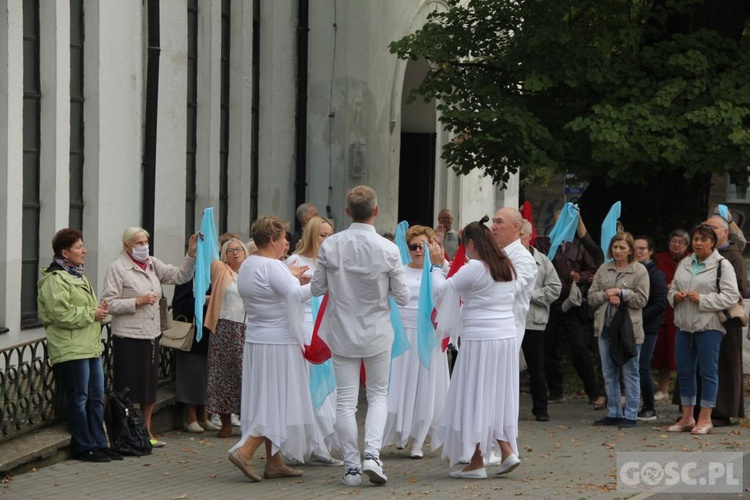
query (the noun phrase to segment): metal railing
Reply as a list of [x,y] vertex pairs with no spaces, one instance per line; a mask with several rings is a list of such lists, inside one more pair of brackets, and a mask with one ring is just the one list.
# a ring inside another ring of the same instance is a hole
[[[46,337],[16,345],[0,350],[0,443],[15,437],[58,422],[64,418],[65,408],[63,389],[57,390],[57,380],[48,356]],[[105,392],[112,389],[112,338],[110,322],[102,324],[102,337],[103,351],[102,356],[105,384]],[[159,385],[174,380],[175,368],[173,350],[164,348],[160,351]]]

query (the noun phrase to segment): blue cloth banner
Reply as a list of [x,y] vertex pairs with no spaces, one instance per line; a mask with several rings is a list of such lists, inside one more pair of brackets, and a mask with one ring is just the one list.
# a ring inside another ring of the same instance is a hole
[[621,202],[619,201],[613,204],[603,222],[601,228],[601,247],[605,257],[605,262],[609,262],[613,259],[607,256],[610,243],[612,239],[617,233],[617,221],[620,217],[621,213]]
[[200,230],[201,234],[198,239],[197,243],[194,285],[195,309],[194,307],[196,339],[199,343],[202,338],[203,320],[203,314],[206,297],[206,293],[210,287],[211,281],[210,271],[212,262],[219,259],[218,240],[218,236],[213,215],[213,207],[209,207],[204,210]]
[[727,206],[725,205],[719,204],[717,208],[718,208],[719,215],[723,218],[728,221],[729,219],[729,211]]
[[577,205],[570,202],[565,204],[557,221],[549,236],[550,240],[550,248],[547,256],[549,260],[553,260],[557,250],[562,242],[572,242],[575,236],[576,231],[579,219],[579,213]]
[[408,244],[405,237],[408,229],[409,225],[407,221],[401,221],[397,226],[394,242],[398,247],[400,252],[402,263],[405,266],[410,263],[412,260],[408,250]]
[[433,351],[438,343],[437,335],[431,318],[434,308],[434,304],[432,298],[431,273],[431,261],[426,240],[424,243],[425,253],[422,277],[420,285],[417,320],[417,331],[418,357],[421,364],[428,370],[430,369],[430,362]]
[[391,354],[391,359],[398,357],[411,348],[411,346],[408,340],[399,311],[398,307],[393,298],[389,295],[389,302],[391,310],[391,321],[394,332]]
[[[332,358],[327,361],[321,364],[310,364],[310,390],[313,404],[316,409],[320,409],[328,396],[336,389],[336,381],[332,362]],[[322,297],[318,296],[311,297],[312,320],[314,326],[322,301]]]

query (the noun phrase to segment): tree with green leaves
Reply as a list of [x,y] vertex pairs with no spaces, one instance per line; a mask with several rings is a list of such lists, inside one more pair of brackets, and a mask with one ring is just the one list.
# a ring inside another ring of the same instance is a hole
[[691,224],[706,214],[711,173],[729,173],[744,184],[750,162],[750,37],[746,31],[750,0],[450,0],[448,10],[433,12],[422,29],[391,44],[391,51],[402,58],[426,58],[431,69],[411,98],[436,99],[442,123],[455,138],[443,147],[443,158],[460,174],[480,169],[504,186],[511,173],[521,172],[523,182],[545,183],[553,173],[569,172],[590,185],[580,202],[591,213],[606,212],[613,201],[623,200],[623,222],[628,229],[658,236],[675,227]]

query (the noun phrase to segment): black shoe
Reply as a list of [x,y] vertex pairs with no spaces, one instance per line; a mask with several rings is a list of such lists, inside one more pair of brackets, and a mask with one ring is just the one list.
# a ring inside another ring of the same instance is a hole
[[547,401],[549,405],[550,404],[565,403],[566,401],[564,394],[558,394],[560,395],[549,396]]
[[109,457],[110,459],[115,461],[119,461],[124,459],[122,455],[115,451],[109,448],[100,448],[99,451],[100,453]]
[[545,422],[549,421],[549,416],[546,412],[544,413],[539,413],[535,415],[536,422],[537,421],[541,422]]
[[96,449],[78,453],[74,456],[78,460],[97,463],[111,462],[111,458],[98,450]]
[[633,419],[631,419],[623,418],[619,420],[618,425],[619,428],[632,428],[637,426],[637,420]]
[[656,413],[654,410],[642,409],[637,415],[637,420],[646,421],[652,421],[657,419]]
[[730,418],[714,417],[712,417],[712,423],[713,427],[721,427],[732,426],[733,424]]
[[612,417],[610,417],[606,416],[593,422],[593,425],[598,426],[614,426],[618,425],[621,421],[623,419]]

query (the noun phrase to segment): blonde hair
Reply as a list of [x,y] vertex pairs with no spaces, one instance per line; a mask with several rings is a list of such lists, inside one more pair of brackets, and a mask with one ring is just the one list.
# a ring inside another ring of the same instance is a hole
[[139,236],[145,234],[146,238],[150,240],[150,234],[144,228],[133,226],[126,229],[123,233],[122,237],[122,241],[123,245],[129,245],[132,240]]
[[226,256],[228,249],[233,242],[239,243],[242,247],[245,253],[245,257],[249,257],[247,248],[243,242],[237,238],[231,238],[224,242],[221,248],[220,257],[221,261],[225,263],[227,262]]
[[322,224],[327,224],[331,227],[332,231],[334,227],[332,222],[327,218],[320,216],[315,216],[308,222],[304,229],[297,249],[294,253],[301,255],[311,254],[314,261],[316,260],[319,247],[318,238],[319,237]]
[[410,227],[407,231],[405,235],[405,239],[408,245],[413,238],[421,235],[425,235],[429,239],[436,239],[436,234],[432,228],[426,226],[416,225]]
[[250,239],[249,239],[246,245],[245,244],[248,253],[247,254],[248,256],[256,254],[258,250],[257,246],[252,238]]

